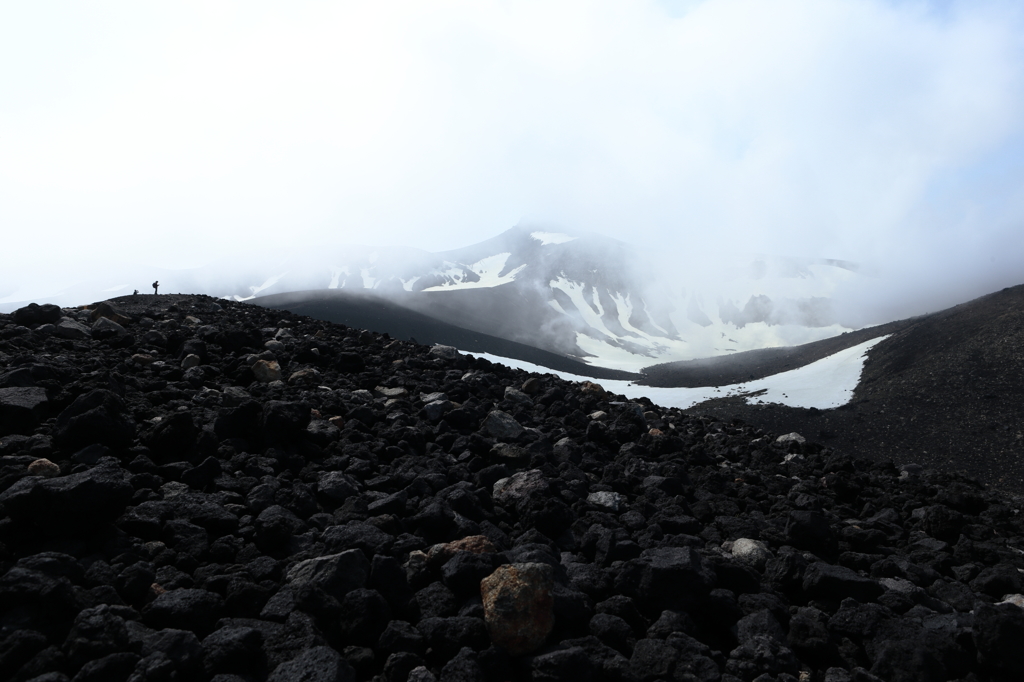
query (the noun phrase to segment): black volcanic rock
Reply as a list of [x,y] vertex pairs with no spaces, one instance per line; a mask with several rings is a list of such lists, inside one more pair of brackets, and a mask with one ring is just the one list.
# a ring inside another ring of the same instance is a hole
[[[580,680],[627,682],[664,679],[813,680],[1010,680],[1019,678],[1024,554],[1020,500],[956,475],[850,457],[809,440],[784,442],[746,423],[696,416],[546,377],[277,311],[196,296],[137,296],[118,300],[124,335],[78,339],[22,333],[0,339],[0,374],[12,389],[40,384],[53,412],[40,414],[30,433],[0,437],[0,674],[6,679],[278,680]],[[531,651],[512,654],[493,641],[487,618],[497,609],[512,618],[516,605],[485,603],[480,586],[509,572],[509,566],[531,566],[550,578]],[[285,381],[261,384],[248,369],[271,337]],[[443,396],[452,405],[433,415],[424,407]]]
[[100,387],[76,398],[57,418],[53,435],[54,440],[59,446],[71,449],[78,449],[94,443],[101,443],[120,450],[130,445],[135,434],[135,426],[130,417],[126,416],[124,403],[114,392]]
[[36,427],[48,414],[49,402],[45,389],[38,387],[16,387],[0,388],[0,434],[5,435],[31,433]]
[[46,304],[40,305],[35,303],[31,303],[24,307],[16,310],[12,314],[12,318],[16,324],[27,326],[41,324],[53,324],[59,321],[62,315],[61,307],[51,304]]
[[23,478],[0,495],[0,501],[11,521],[47,534],[70,534],[97,524],[108,523],[121,514],[132,497],[132,487],[126,479],[124,471],[110,458],[99,465],[81,472],[49,479],[34,477]]

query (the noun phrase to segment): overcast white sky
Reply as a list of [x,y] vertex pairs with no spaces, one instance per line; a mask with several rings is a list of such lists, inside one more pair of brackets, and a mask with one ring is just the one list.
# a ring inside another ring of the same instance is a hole
[[400,244],[440,251],[487,238],[523,220],[576,230],[593,230],[667,253],[708,253],[727,248],[864,261],[886,268],[903,262],[923,288],[980,289],[1024,282],[1024,14],[1018,1],[929,2],[866,0],[553,1],[265,2],[254,1],[68,2],[0,0],[0,298],[21,278],[140,263],[168,267],[196,266],[226,255],[269,254],[287,244]]

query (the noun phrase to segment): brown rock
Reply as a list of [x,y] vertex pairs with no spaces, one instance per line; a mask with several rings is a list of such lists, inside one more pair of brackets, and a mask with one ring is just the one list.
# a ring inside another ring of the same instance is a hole
[[340,429],[344,427],[345,421],[343,417],[339,416],[331,416],[327,421],[331,424]]
[[494,553],[496,549],[489,539],[484,535],[467,536],[467,537],[447,543],[436,544],[427,550],[427,560],[433,565],[440,565],[448,561],[458,552],[463,551],[477,554]]
[[269,383],[273,381],[277,381],[282,379],[282,374],[281,369],[277,361],[273,361],[259,360],[252,366],[252,370],[257,380],[264,383]]
[[155,359],[152,355],[146,354],[135,354],[131,356],[131,361],[139,365],[148,365],[153,363]]
[[598,395],[604,395],[606,392],[604,388],[598,384],[589,381],[585,381],[580,384],[580,390],[583,392],[592,392]]
[[537,378],[533,377],[526,380],[522,386],[521,390],[528,395],[533,395],[539,392],[542,387],[540,382]]
[[520,563],[501,566],[481,582],[481,591],[486,625],[492,641],[515,657],[537,650],[551,631],[554,623],[553,598],[554,579],[552,566],[540,563]]
[[51,461],[45,458],[41,458],[31,462],[28,466],[28,472],[30,475],[46,477],[53,477],[60,474],[60,469],[58,465]]
[[289,378],[289,384],[294,385],[300,384],[305,385],[312,385],[318,383],[320,379],[320,372],[314,369],[307,368],[299,370],[291,374]]

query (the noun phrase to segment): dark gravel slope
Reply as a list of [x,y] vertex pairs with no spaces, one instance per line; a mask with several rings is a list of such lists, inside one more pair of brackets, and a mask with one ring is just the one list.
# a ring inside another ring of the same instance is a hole
[[[409,309],[391,300],[370,294],[354,294],[350,292],[333,290],[319,290],[272,295],[254,299],[253,303],[267,307],[286,310],[318,319],[387,334],[397,339],[412,340],[427,345],[441,344],[454,346],[466,352],[489,353],[497,356],[517,359],[575,375],[601,379],[637,380],[641,375],[623,371],[591,366],[567,356],[504,338],[457,326],[418,311]],[[450,299],[450,294],[467,292],[444,292]],[[495,324],[487,328],[497,328]]]
[[748,406],[740,400],[713,401],[693,408],[694,413],[738,416],[765,429],[793,428],[843,452],[857,456],[917,463],[945,470],[964,472],[994,486],[1024,493],[1024,286],[1009,288],[938,313],[916,319],[869,351],[862,379],[849,405],[828,412],[775,406]]
[[797,346],[761,349],[720,356],[653,365],[643,369],[644,378],[637,382],[646,385],[664,387],[688,387],[721,386],[751,381],[782,372],[793,370],[874,338],[898,332],[912,324],[914,320],[903,320],[850,332],[826,339]]
[[854,457],[803,439],[608,395],[595,384],[575,384],[280,311],[200,297],[145,296],[117,300],[122,311],[33,308],[0,319],[0,679],[23,682],[150,681],[282,682],[291,680],[648,682],[656,680],[724,682],[1018,680],[1024,675],[1024,518],[1021,498],[993,492],[964,477]]

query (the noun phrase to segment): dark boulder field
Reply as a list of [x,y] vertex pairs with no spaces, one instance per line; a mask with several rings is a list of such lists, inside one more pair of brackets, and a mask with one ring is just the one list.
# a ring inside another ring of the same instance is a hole
[[886,682],[1024,680],[1024,500],[958,474],[859,458],[791,432],[766,432],[733,417],[697,416],[608,393],[597,383],[573,383],[465,356],[446,346],[429,347],[277,310],[196,295],[138,295],[73,310],[34,305],[0,317],[0,680],[137,682],[546,681]]

